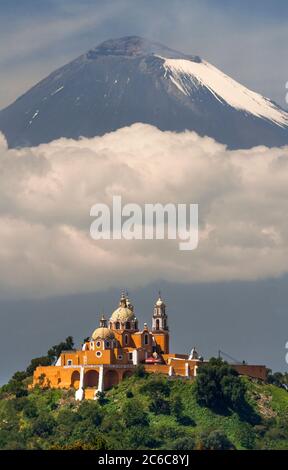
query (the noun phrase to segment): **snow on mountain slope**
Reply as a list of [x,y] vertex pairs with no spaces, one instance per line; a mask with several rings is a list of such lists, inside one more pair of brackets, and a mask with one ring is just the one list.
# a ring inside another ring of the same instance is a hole
[[218,69],[205,61],[198,62],[182,59],[168,59],[161,57],[164,61],[163,65],[165,69],[169,74],[171,80],[180,91],[189,97],[194,94],[200,86],[205,87],[209,90],[220,103],[229,105],[239,110],[244,111],[258,117],[269,120],[281,127],[288,126],[288,114],[275,105],[268,99],[248,89],[222,72]]
[[164,131],[181,132],[185,130],[193,130],[201,136],[208,136],[232,148],[250,148],[258,145],[275,146],[288,145],[288,114],[276,104],[241,85],[196,55],[185,54],[137,36],[129,36],[104,42],[52,73],[21,96],[12,104],[0,112],[0,130],[4,133],[10,147],[19,147],[36,145],[63,137],[78,139],[80,136],[89,137],[101,135],[138,122],[151,124]]

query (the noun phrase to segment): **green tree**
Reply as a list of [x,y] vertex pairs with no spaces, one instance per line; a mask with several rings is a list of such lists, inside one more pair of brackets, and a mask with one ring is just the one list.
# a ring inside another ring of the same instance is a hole
[[27,400],[27,401],[23,409],[23,415],[29,419],[34,418],[38,416],[38,410],[36,404],[30,400]]
[[183,408],[183,403],[180,395],[173,395],[170,400],[170,406],[171,414],[175,416],[178,420],[182,417],[184,406]]
[[200,437],[200,448],[206,450],[230,450],[234,449],[234,445],[231,442],[223,432],[219,430],[215,430],[209,433],[203,433]]
[[161,377],[153,377],[146,383],[141,387],[141,393],[148,395],[151,397],[156,397],[160,398],[167,397],[170,395],[170,386],[168,382],[164,379]]
[[100,425],[102,420],[103,414],[101,408],[100,408],[98,403],[93,401],[83,401],[80,406],[78,410],[78,413],[82,420],[83,420],[87,423],[89,423],[94,426],[96,426]]
[[233,409],[237,409],[245,403],[245,394],[246,388],[244,384],[241,380],[236,370],[220,359],[216,359],[212,358],[209,363],[199,367],[195,385],[195,394],[197,401],[200,405],[206,406],[212,408],[217,408],[230,407]]
[[46,356],[44,356],[32,359],[29,365],[26,370],[26,374],[30,376],[34,373],[35,369],[39,366],[47,366],[52,365],[59,356],[60,355],[62,351],[72,350],[74,346],[74,344],[72,336],[68,336],[65,341],[53,346],[53,347],[49,349]]
[[122,409],[124,422],[127,427],[136,426],[147,426],[148,424],[148,415],[140,401],[135,398],[133,398],[126,402],[125,403]]
[[54,419],[51,414],[47,413],[44,413],[40,415],[34,420],[32,427],[32,433],[35,434],[40,437],[45,438],[46,438],[52,434],[56,424]]
[[230,370],[226,371],[227,375],[223,375],[220,381],[223,397],[226,403],[232,408],[236,409],[241,407],[245,400],[245,395],[246,389],[244,384],[238,376],[239,375],[232,374]]
[[235,436],[243,448],[248,449],[254,449],[255,445],[256,433],[252,426],[247,423],[243,423],[241,427],[235,432]]
[[130,428],[129,429],[127,435],[128,439],[127,440],[127,446],[132,449],[154,448],[157,447],[158,442],[153,433],[149,428],[149,432],[147,432],[147,429],[140,426],[134,426]]
[[107,402],[107,400],[104,392],[98,391],[97,390],[96,396],[98,404],[102,406],[106,404]]
[[170,443],[169,450],[191,450],[195,449],[195,440],[193,437],[189,436],[183,436],[185,437],[180,437]]
[[65,341],[53,346],[53,347],[48,350],[47,355],[50,359],[52,364],[57,358],[58,358],[62,351],[66,351],[73,350],[74,346],[73,336],[68,336]]
[[57,426],[62,426],[62,428],[68,427],[70,433],[73,427],[77,425],[77,424],[81,419],[81,417],[79,413],[68,409],[63,409],[58,413],[57,420]]
[[11,380],[19,382],[23,382],[27,377],[27,372],[25,371],[19,371],[15,373],[13,374],[15,375],[13,375]]
[[1,395],[6,394],[12,394],[16,396],[17,398],[24,397],[28,395],[27,387],[16,373],[8,383],[1,388]]
[[288,385],[288,374],[279,372],[272,373],[271,368],[268,373],[267,380],[268,383],[271,384],[275,385],[281,388],[286,388]]
[[149,410],[153,413],[157,415],[163,414],[164,415],[169,415],[170,413],[170,405],[169,401],[165,399],[158,396],[156,396],[151,402],[149,406]]
[[34,372],[38,366],[48,366],[52,364],[51,358],[47,356],[43,356],[39,357],[32,359],[29,365],[26,370],[28,376],[34,375],[33,374]]

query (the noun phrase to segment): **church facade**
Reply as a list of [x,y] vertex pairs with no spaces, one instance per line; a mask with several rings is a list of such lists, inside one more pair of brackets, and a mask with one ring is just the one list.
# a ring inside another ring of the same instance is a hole
[[[169,376],[178,376],[193,379],[197,374],[198,367],[204,367],[206,362],[193,347],[190,355],[182,354],[171,354],[169,348],[169,332],[166,306],[160,294],[154,306],[151,329],[145,322],[143,328],[139,328],[138,320],[134,312],[134,307],[126,294],[122,293],[118,307],[112,314],[108,321],[103,315],[100,320],[99,327],[94,330],[90,338],[82,344],[81,350],[63,351],[54,366],[38,366],[34,373],[32,386],[39,385],[43,387],[75,389],[75,396],[76,400],[89,399],[96,399],[98,393],[110,388],[131,375],[139,364],[143,364],[147,372],[165,374]],[[266,367],[261,365],[234,364],[233,367],[241,374],[262,380],[266,379],[267,371]]]

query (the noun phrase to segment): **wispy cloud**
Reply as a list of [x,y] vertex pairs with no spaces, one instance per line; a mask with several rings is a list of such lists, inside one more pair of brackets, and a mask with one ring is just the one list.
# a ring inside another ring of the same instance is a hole
[[123,7],[125,2],[120,0],[119,2],[111,4],[111,2],[102,4],[100,8],[94,9],[79,9],[71,8],[69,14],[62,11],[60,16],[28,18],[23,19],[17,18],[14,24],[14,28],[7,31],[0,32],[0,64],[13,60],[21,60],[44,50],[53,46],[58,45],[61,51],[61,42],[76,36],[88,30],[95,29],[113,15],[114,17]]
[[35,3],[35,8],[25,9],[22,3],[15,2],[15,14],[11,5],[9,16],[6,8],[1,7],[0,28],[0,107],[6,105],[45,74],[50,72],[105,39],[132,34],[136,34],[157,40],[171,47],[190,53],[200,55],[248,87],[263,94],[285,106],[285,84],[288,79],[286,61],[288,37],[287,3],[280,1],[271,8],[271,2],[252,2],[244,1],[237,5],[233,5],[225,0],[214,1],[210,0],[183,0],[179,8],[179,1],[147,0],[108,0],[104,2],[95,0],[84,0],[80,2],[63,0],[59,2],[52,0],[36,9],[37,0],[26,0],[25,7]]

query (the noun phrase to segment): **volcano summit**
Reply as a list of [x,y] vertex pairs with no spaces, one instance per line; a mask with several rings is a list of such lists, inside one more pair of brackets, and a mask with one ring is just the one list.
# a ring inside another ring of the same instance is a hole
[[136,36],[131,36],[118,39],[106,41],[51,74],[20,97],[12,104],[0,112],[0,129],[5,135],[10,147],[38,145],[62,137],[73,138],[98,136],[138,122],[151,124],[161,129],[174,131],[193,130],[202,136],[206,135],[225,144],[230,148],[247,148],[258,145],[277,146],[288,144],[288,114],[282,109],[270,100],[246,88],[198,56],[184,54]]

